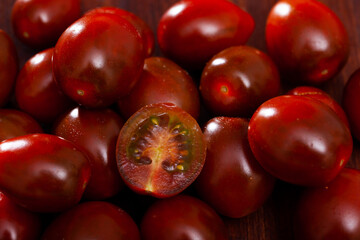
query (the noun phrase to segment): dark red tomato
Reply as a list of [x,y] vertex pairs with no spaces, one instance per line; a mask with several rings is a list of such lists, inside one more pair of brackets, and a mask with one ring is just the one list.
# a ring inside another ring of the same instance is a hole
[[335,240],[355,240],[360,239],[360,191],[360,170],[344,168],[334,180],[325,186],[320,188],[310,188],[305,190],[301,197],[296,210],[294,225],[294,233],[295,239],[318,240],[328,239]]
[[259,105],[265,101],[278,95],[280,88],[280,80],[277,68],[271,59],[264,53],[254,48],[246,46],[238,46],[228,48],[215,55],[207,64],[202,73],[200,85],[200,92],[207,107],[217,116],[235,116],[250,117]]
[[18,59],[16,49],[14,44],[12,40],[6,32],[0,29],[0,79],[1,83],[0,92],[0,107],[4,106],[8,101],[10,97],[16,79],[18,68]]
[[41,122],[48,123],[52,123],[58,116],[62,114],[75,104],[63,93],[57,85],[53,76],[52,67],[53,48],[38,53],[27,61],[21,70],[16,80],[15,91],[16,100],[19,108],[33,116]]
[[75,240],[94,239],[98,240],[102,239],[115,240],[140,240],[140,235],[138,227],[129,215],[124,211],[115,205],[105,202],[98,202],[86,202],[78,205],[66,212],[62,214],[52,222],[43,235],[41,240],[59,240],[68,239]]
[[144,61],[143,44],[142,39],[133,25],[126,19],[117,17],[115,14],[98,13],[85,16],[73,23],[60,37],[55,47],[53,62],[53,68],[55,77],[64,92],[71,98],[80,104],[86,107],[103,107],[108,106],[129,93],[138,79],[142,71]]
[[310,84],[320,84],[330,79],[341,70],[347,60],[349,52],[349,41],[347,33],[340,19],[326,6],[320,2],[315,0],[280,0],[272,9],[269,14],[266,25],[266,41],[269,54],[289,81],[300,82],[304,82]]
[[148,24],[143,20],[134,14],[128,11],[121,9],[113,7],[102,7],[91,10],[87,13],[86,14],[86,15],[100,13],[104,13],[115,14],[129,21],[138,31],[143,41],[145,56],[149,58],[152,54],[154,50],[155,44],[154,35],[152,30]]
[[352,74],[346,84],[343,92],[343,96],[342,103],[345,111],[349,120],[351,128],[351,131],[353,135],[356,139],[360,140],[360,107],[359,109],[360,103],[360,69],[358,69]]
[[116,194],[124,185],[117,169],[116,156],[115,154],[117,138],[123,124],[122,120],[116,113],[109,109],[95,110],[89,110],[79,107],[77,107],[61,117],[54,126],[54,134],[64,138],[74,143],[81,148],[88,155],[91,168],[91,176],[87,187],[84,194],[84,198],[95,200],[105,199]]
[[171,198],[159,200],[152,205],[145,214],[141,223],[141,233],[143,240],[166,240],[171,239],[178,240],[182,239],[211,240],[224,240],[228,238],[225,226],[222,220],[210,206],[198,199],[190,196],[179,195]]
[[187,0],[180,1],[171,6],[163,15],[159,23],[157,33],[159,46],[164,54],[181,66],[189,70],[201,70],[212,56],[224,49],[232,46],[245,44],[252,33],[254,29],[255,25],[253,18],[246,12],[236,5],[229,1],[219,0],[214,0],[210,1],[206,0]]
[[38,212],[55,212],[62,211],[71,207],[78,203],[82,196],[90,176],[90,168],[87,157],[72,143],[56,136],[47,134],[32,134],[6,140],[0,143],[0,187],[1,191],[18,204],[31,211]]
[[16,137],[34,133],[42,133],[43,131],[41,127],[36,120],[29,115],[23,112],[13,109],[0,109],[0,141]]
[[295,184],[310,186],[318,186],[326,184],[335,178],[335,177],[346,164],[351,156],[353,144],[351,135],[349,129],[331,108],[321,102],[314,99],[300,96],[287,95],[277,97],[269,100],[262,104],[256,111],[250,120],[248,134],[250,146],[256,158],[263,167],[266,170],[279,179]]
[[139,80],[130,94],[118,101],[118,106],[123,116],[128,118],[142,107],[149,104],[167,102],[172,103],[186,111],[196,119],[198,118],[200,110],[200,102],[199,95],[196,84],[193,81],[187,72],[170,60],[159,57],[152,57],[145,60],[144,70]]
[[41,48],[43,49],[54,45],[59,37],[66,28],[77,19],[80,17],[80,0],[16,0],[11,13],[11,22],[16,36],[24,43],[35,48]]
[[195,119],[188,113],[172,104],[164,103],[147,105],[138,111],[126,122],[119,135],[117,145],[117,161],[120,174],[128,186],[133,190],[141,194],[148,194],[157,197],[167,197],[178,194],[190,185],[196,178],[199,174],[204,164],[206,151],[206,146],[202,132]]
[[329,95],[324,91],[320,89],[314,87],[306,86],[300,86],[290,90],[287,94],[292,95],[296,95],[310,97],[314,99],[318,100],[329,106],[332,110],[334,110],[341,120],[349,127],[349,122],[345,113],[341,106]]
[[0,239],[5,240],[35,240],[39,239],[41,232],[41,221],[39,216],[24,209],[13,202],[7,197],[2,193],[0,191]]
[[217,117],[210,120],[204,127],[204,134],[207,145],[207,153],[204,168],[195,182],[196,189],[200,196],[218,212],[223,215],[235,218],[240,218],[253,212],[263,205],[272,192],[275,182],[275,178],[266,172],[259,164],[256,160],[251,151],[248,141],[247,133],[248,129],[248,121],[240,118]]

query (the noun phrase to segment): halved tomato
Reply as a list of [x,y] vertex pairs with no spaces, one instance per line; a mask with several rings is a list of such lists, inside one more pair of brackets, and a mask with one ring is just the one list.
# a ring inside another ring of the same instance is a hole
[[127,185],[133,190],[141,194],[148,194],[160,198],[172,196],[178,194],[190,185],[196,178],[199,174],[204,164],[206,152],[206,147],[203,134],[197,122],[190,114],[170,103],[162,103],[148,105],[142,108],[129,118],[120,132],[117,143],[117,161],[120,174]]

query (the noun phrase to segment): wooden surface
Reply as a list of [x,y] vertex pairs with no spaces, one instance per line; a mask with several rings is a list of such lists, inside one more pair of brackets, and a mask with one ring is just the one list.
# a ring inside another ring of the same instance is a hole
[[[292,223],[292,211],[298,195],[301,189],[279,181],[273,194],[267,203],[260,209],[249,216],[239,219],[230,219],[223,217],[226,223],[230,234],[230,239],[265,240],[289,240],[293,239],[291,221]],[[352,72],[360,66],[360,7],[359,0],[320,0],[328,6],[340,17],[348,31],[350,39],[351,45],[350,57],[347,64],[339,75],[321,88],[326,91],[339,102],[341,98],[344,85]],[[100,6],[116,6],[131,11],[146,21],[156,33],[156,28],[159,20],[163,12],[178,0],[82,0],[82,12]],[[254,17],[256,24],[256,28],[248,44],[266,52],[264,34],[266,17],[271,7],[275,4],[276,0],[236,0],[232,1],[248,12]],[[27,47],[16,39],[11,28],[10,19],[11,8],[15,0],[0,0],[0,28],[6,31],[13,39],[16,45],[20,61],[20,67],[24,64],[26,60],[37,52]],[[355,168],[360,168],[359,143],[355,140],[353,154],[348,166]],[[155,55],[161,55],[157,46]]]

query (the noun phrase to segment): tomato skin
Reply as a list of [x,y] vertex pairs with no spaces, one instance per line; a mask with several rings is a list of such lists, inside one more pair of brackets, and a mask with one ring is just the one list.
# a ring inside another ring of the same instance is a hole
[[0,239],[19,240],[35,240],[39,239],[41,232],[41,222],[40,218],[37,214],[30,212],[19,206],[13,202],[6,196],[0,192]]
[[259,208],[265,202],[272,192],[275,182],[275,178],[266,172],[258,163],[252,153],[248,141],[247,133],[248,127],[248,121],[244,119],[240,118],[216,117],[207,122],[204,128],[204,134],[207,145],[207,153],[204,167],[195,183],[196,189],[202,199],[208,203],[218,212],[223,215],[234,218],[239,218],[249,214]]
[[269,14],[266,25],[266,40],[268,52],[286,78],[297,83],[301,82],[313,85],[318,85],[334,77],[342,68],[346,63],[349,53],[349,41],[347,32],[342,23],[332,10],[318,1],[312,0],[280,0],[272,9]]
[[70,24],[80,17],[80,0],[16,0],[13,6],[11,16],[11,21],[14,32],[20,41],[34,48],[46,48],[54,45],[61,34]]
[[144,60],[143,42],[138,32],[130,22],[123,18],[119,18],[114,14],[98,13],[96,14],[86,15],[75,22],[61,35],[55,47],[53,59],[53,69],[56,80],[65,94],[75,101],[84,106],[90,108],[97,108],[109,106],[120,98],[128,94],[136,83],[142,71]]
[[62,214],[52,222],[43,235],[41,240],[55,240],[70,239],[74,240],[91,239],[131,240],[140,240],[140,235],[138,227],[129,215],[124,211],[118,207],[107,202],[94,201],[92,202],[88,202],[82,203]]
[[118,106],[121,113],[125,118],[128,118],[143,106],[151,104],[165,102],[172,103],[186,111],[196,119],[198,118],[200,111],[200,100],[197,88],[190,75],[175,63],[168,59],[160,57],[153,57],[145,59],[144,70],[140,78],[130,94],[118,101]]
[[204,69],[201,77],[200,88],[201,95],[208,109],[217,116],[233,116],[250,117],[259,105],[265,101],[278,95],[280,88],[280,77],[276,66],[270,58],[264,53],[254,48],[246,46],[237,46],[228,48],[215,55],[207,64]]
[[145,240],[185,239],[212,240],[224,240],[228,238],[225,226],[222,220],[213,209],[199,199],[189,196],[183,195],[179,195],[174,197],[165,199],[159,200],[152,205],[145,214],[142,220],[140,228],[141,230],[141,237]]
[[324,91],[318,88],[309,86],[299,86],[287,92],[287,94],[292,95],[296,95],[310,97],[314,99],[318,100],[324,103],[330,107],[346,125],[348,127],[350,127],[350,125],[346,115],[344,111],[340,105],[329,95]]
[[126,10],[114,7],[100,7],[95,9],[94,9],[86,13],[86,15],[101,13],[115,14],[129,21],[138,31],[140,35],[143,40],[144,49],[146,57],[150,57],[154,51],[155,45],[154,33],[153,32],[149,25],[143,20],[131,12],[127,11]]
[[360,189],[360,170],[344,168],[335,179],[324,187],[316,188],[311,188],[305,189],[300,198],[296,211],[294,219],[294,233],[295,239],[319,240],[326,239],[343,240],[341,239],[355,240],[360,238],[360,193],[356,190]]
[[41,127],[36,120],[29,115],[21,111],[13,109],[0,109],[0,141],[16,137],[34,133],[42,133],[43,131]]
[[252,16],[234,4],[229,1],[217,0],[210,1],[204,0],[197,0],[195,1],[187,0],[177,2],[168,9],[163,15],[160,20],[157,31],[158,41],[160,48],[164,54],[166,56],[187,70],[201,70],[212,56],[224,49],[232,46],[245,44],[254,30],[255,24]]
[[25,208],[31,211],[38,212],[58,212],[70,208],[79,202],[90,176],[90,168],[87,157],[72,143],[56,136],[47,134],[32,134],[6,140],[0,143],[0,170],[2,174],[0,176],[0,190],[16,203]]
[[273,98],[262,104],[256,111],[250,120],[248,136],[251,149],[257,159],[264,169],[276,177],[287,182],[300,185],[313,186],[321,186],[331,181],[340,171],[345,166],[351,155],[353,144],[351,135],[349,130],[333,110],[326,105],[317,100],[300,96],[285,95]]
[[1,82],[0,95],[0,107],[3,107],[8,101],[12,92],[13,87],[15,83],[18,70],[18,58],[15,46],[12,39],[10,37],[6,32],[0,29],[0,78]]
[[116,158],[115,154],[117,138],[123,124],[123,120],[113,111],[109,109],[94,110],[90,110],[80,107],[76,107],[60,118],[59,118],[54,127],[53,133],[74,143],[86,153],[89,158],[91,169],[91,176],[84,194],[84,198],[94,200],[100,200],[113,196],[123,188],[124,184],[117,169]]
[[344,89],[343,91],[343,95],[342,104],[349,120],[351,128],[351,131],[353,135],[356,139],[360,140],[360,113],[359,109],[360,97],[359,93],[360,89],[360,69],[357,69],[350,77],[346,84]]
[[53,48],[50,48],[35,55],[27,61],[21,70],[17,78],[15,86],[15,97],[20,109],[28,113],[41,122],[46,123],[51,123],[62,114],[76,104],[68,98],[58,87],[53,76],[52,65]]

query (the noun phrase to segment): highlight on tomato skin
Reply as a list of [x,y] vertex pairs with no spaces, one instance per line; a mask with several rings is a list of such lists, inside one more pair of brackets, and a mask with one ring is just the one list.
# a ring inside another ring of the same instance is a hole
[[202,131],[195,119],[189,113],[174,105],[169,103],[147,104],[128,119],[121,130],[118,138],[116,151],[118,168],[120,174],[127,186],[138,193],[150,195],[161,198],[169,197],[178,194],[189,186],[196,178],[200,173],[204,164],[206,153],[206,145]]

